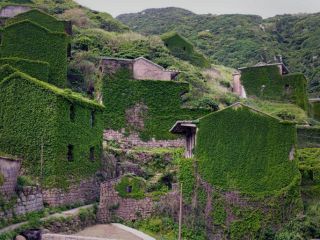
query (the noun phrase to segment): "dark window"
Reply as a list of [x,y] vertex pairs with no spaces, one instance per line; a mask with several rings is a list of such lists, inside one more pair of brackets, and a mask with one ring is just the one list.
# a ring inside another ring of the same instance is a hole
[[183,50],[186,51],[186,47],[183,47]]
[[69,112],[70,116],[70,121],[74,122],[75,120],[75,107],[76,106],[72,105],[70,107],[70,114]]
[[71,44],[68,44],[67,51],[67,57],[70,58],[71,58],[72,54],[71,53]]
[[95,124],[95,111],[91,111],[90,116],[90,124],[91,128],[93,128]]
[[126,193],[131,193],[132,191],[132,186],[127,186],[126,191],[128,192]]
[[70,144],[68,146],[68,150],[67,157],[68,161],[73,161],[73,152],[74,146]]
[[90,161],[94,161],[95,159],[95,149],[96,148],[92,147],[90,149],[90,156],[89,157]]
[[167,48],[169,46],[166,42],[165,45]]

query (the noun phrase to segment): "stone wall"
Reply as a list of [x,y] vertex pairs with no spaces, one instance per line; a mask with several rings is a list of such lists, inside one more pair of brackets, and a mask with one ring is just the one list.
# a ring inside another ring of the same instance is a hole
[[23,13],[29,11],[31,8],[27,6],[22,6],[14,5],[10,6],[6,6],[0,9],[0,17],[5,18],[12,18],[21,13]]
[[185,139],[169,140],[157,140],[153,139],[149,141],[145,142],[140,139],[138,133],[134,133],[127,136],[124,135],[124,131],[120,132],[112,130],[105,130],[104,133],[104,140],[109,141],[114,141],[120,144],[120,147],[124,149],[135,147],[149,147],[153,148],[162,147],[168,148],[166,147],[178,148],[185,147]]
[[116,184],[120,181],[120,177],[106,182],[101,184],[101,189],[100,202],[98,210],[98,216],[97,214],[98,221],[103,223],[106,222],[110,222],[113,214],[117,217],[122,219],[131,221],[140,218],[144,219],[150,217],[153,212],[155,208],[154,201],[150,198],[145,198],[140,200],[134,199],[125,198],[121,198],[118,194],[115,189]]
[[95,201],[99,199],[100,191],[100,184],[97,179],[94,178],[87,180],[82,180],[79,184],[75,184],[71,186],[66,190],[60,189],[49,189],[43,190],[43,199],[44,203],[50,206],[56,206],[69,205],[77,203],[86,203]]
[[107,58],[105,58],[101,60],[100,67],[100,71],[105,74],[113,74],[117,72],[118,70],[123,69],[127,69],[132,72],[133,72],[133,61],[129,59],[108,58]]
[[81,236],[74,236],[58,234],[43,234],[42,236],[42,240],[103,240],[104,238],[87,237]]
[[1,186],[1,180],[0,183],[0,195],[2,195],[8,198],[12,197],[14,195],[17,181],[17,177],[18,177],[21,165],[21,161],[20,160],[12,159],[5,157],[0,157],[0,178],[2,175],[2,177],[4,181]]
[[7,206],[3,208],[5,209],[0,210],[0,219],[4,219],[3,218],[7,219],[11,218],[16,215],[24,215],[28,213],[42,210],[44,208],[43,203],[41,188],[38,186],[34,187],[25,187],[19,190],[17,194],[17,196],[13,197],[8,201],[7,202]]

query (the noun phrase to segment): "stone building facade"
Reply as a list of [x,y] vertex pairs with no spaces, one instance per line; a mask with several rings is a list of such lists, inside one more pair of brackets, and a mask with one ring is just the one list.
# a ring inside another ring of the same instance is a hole
[[144,141],[140,138],[138,133],[133,133],[128,136],[123,133],[126,131],[116,131],[111,129],[109,130],[105,130],[104,133],[104,140],[108,142],[113,141],[119,144],[121,148],[128,149],[128,148],[137,147],[146,147],[155,148],[159,147],[170,148],[180,148],[185,146],[185,139],[181,138],[174,140],[157,140],[153,139],[148,141]]
[[157,64],[143,57],[138,57],[140,58],[132,59],[110,58],[102,58],[100,66],[100,71],[106,74],[112,74],[116,73],[120,69],[127,69],[131,72],[134,79],[139,80],[166,80],[168,81],[173,80],[177,77],[179,73],[178,71],[168,70]]
[[12,197],[14,195],[17,182],[17,180],[20,170],[21,164],[21,160],[17,159],[14,159],[6,157],[0,157],[0,176],[2,179],[0,182],[0,194],[8,198]]
[[113,213],[118,217],[124,220],[131,220],[129,221],[135,220],[139,218],[145,219],[151,216],[154,210],[154,203],[152,199],[147,197],[147,198],[136,200],[138,199],[121,198],[118,193],[115,189],[117,184],[121,178],[117,178],[106,182],[101,184],[101,189],[100,202],[98,212],[98,220],[101,222],[110,222]]

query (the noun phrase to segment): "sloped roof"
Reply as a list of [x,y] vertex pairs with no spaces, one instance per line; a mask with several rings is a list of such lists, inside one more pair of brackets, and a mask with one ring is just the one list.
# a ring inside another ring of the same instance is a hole
[[272,118],[280,122],[283,122],[283,120],[279,118],[273,116],[269,114],[259,110],[247,105],[240,102],[236,102],[238,103],[235,103],[230,106],[218,111],[210,113],[209,114],[198,119],[199,120],[200,120],[207,117],[208,115],[219,114],[221,112],[225,111],[229,109],[236,109],[240,107],[242,107],[250,109],[250,110],[255,112],[259,114],[265,115],[267,117]]
[[194,121],[186,120],[182,121],[177,121],[174,125],[169,131],[172,133],[177,134],[181,134],[185,132],[187,131],[185,130],[192,128],[196,128],[196,125]]
[[289,69],[287,67],[284,63],[270,63],[260,62],[256,64],[257,65],[246,67],[241,67],[237,69],[240,70],[240,71],[246,69],[251,68],[255,68],[267,66],[277,66],[282,65],[283,68],[286,73],[289,73]]
[[25,80],[33,84],[38,87],[48,91],[56,95],[68,100],[72,102],[74,102],[74,101],[87,106],[87,107],[102,110],[104,109],[104,106],[95,101],[89,99],[85,97],[78,93],[73,92],[69,89],[62,89],[48,83],[41,81],[30,76],[24,73],[17,71],[16,72],[7,77],[0,82],[0,86],[7,82],[16,80],[18,78]]

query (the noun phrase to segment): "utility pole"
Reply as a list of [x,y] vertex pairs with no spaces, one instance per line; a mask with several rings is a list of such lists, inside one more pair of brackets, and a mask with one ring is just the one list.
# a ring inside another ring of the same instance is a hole
[[181,240],[182,224],[182,208],[183,200],[182,202],[183,198],[182,200],[183,196],[182,191],[183,184],[181,182],[180,191],[180,204],[179,219],[179,233],[178,240]]
[[42,182],[43,177],[43,157],[44,149],[43,136],[41,139],[41,154],[40,159],[41,163],[40,161],[41,169],[40,168],[41,171],[40,175],[41,179]]

